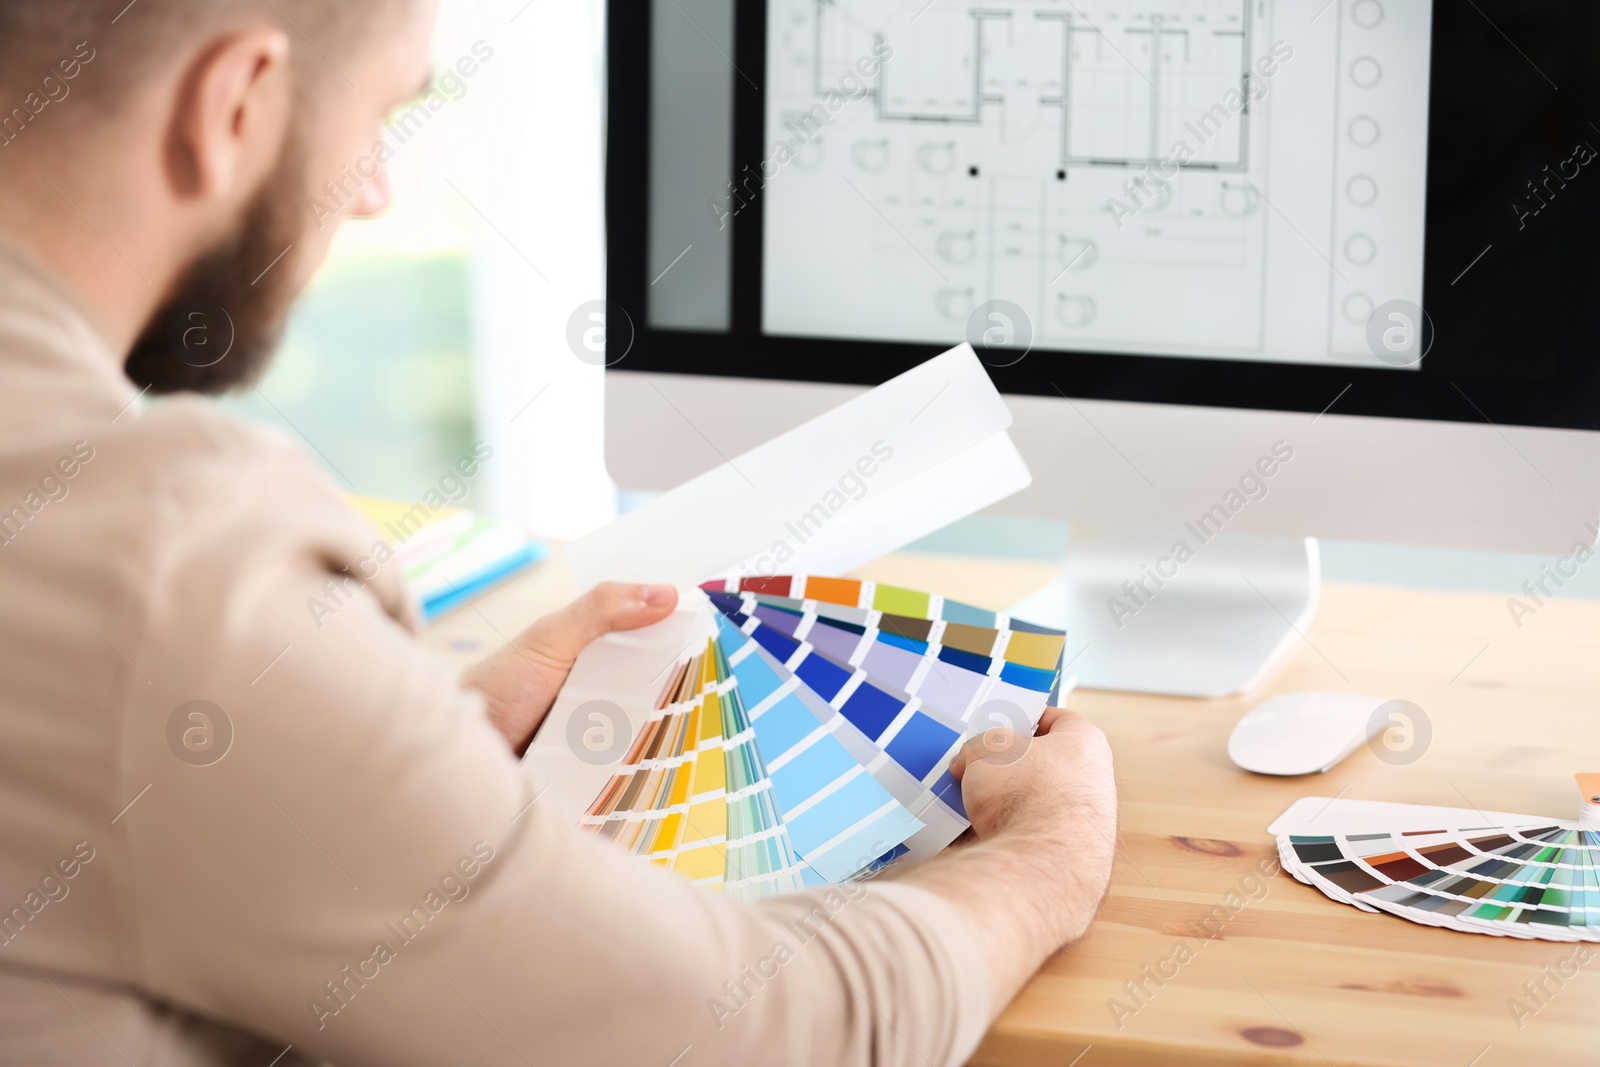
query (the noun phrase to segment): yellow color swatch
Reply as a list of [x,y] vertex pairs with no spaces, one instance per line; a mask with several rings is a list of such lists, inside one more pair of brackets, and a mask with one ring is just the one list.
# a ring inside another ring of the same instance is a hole
[[1065,638],[1061,635],[1041,634],[1013,631],[1005,648],[1004,657],[1007,661],[1044,670],[1055,670],[1059,663]]

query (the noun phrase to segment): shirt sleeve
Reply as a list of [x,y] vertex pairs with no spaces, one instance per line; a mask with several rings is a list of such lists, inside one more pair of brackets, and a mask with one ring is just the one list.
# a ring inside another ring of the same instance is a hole
[[962,1063],[980,1040],[992,1012],[987,967],[961,915],[943,900],[907,884],[852,885],[745,905],[696,887],[576,830],[546,802],[451,667],[418,644],[395,567],[376,562],[378,539],[309,464],[284,449],[264,459],[248,448],[173,487],[147,565],[154,579],[119,727],[117,795],[149,791],[117,821],[113,843],[126,970],[145,994],[268,1036],[342,1067],[471,1064],[738,1064],[917,1065]]

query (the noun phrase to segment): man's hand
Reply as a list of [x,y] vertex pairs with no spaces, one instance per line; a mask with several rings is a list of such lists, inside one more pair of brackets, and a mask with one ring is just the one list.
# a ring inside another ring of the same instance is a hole
[[998,1006],[1008,1002],[1047,957],[1085,934],[1108,886],[1116,838],[1117,801],[1110,748],[1102,732],[1080,714],[1053,707],[1042,716],[1037,735],[1030,739],[1005,730],[992,730],[969,741],[951,762],[952,775],[961,781],[963,800],[978,842],[937,857],[907,873],[906,879],[949,900],[967,917],[988,958]]
[[[1003,729],[990,730],[970,740],[957,754],[950,765],[952,775],[963,784],[963,802],[976,834],[983,840],[1007,831],[1021,831],[1053,841],[1064,836],[1075,840],[1085,833],[1103,837],[1108,847],[1115,832],[1116,798],[1110,749],[1103,733],[1079,714],[1060,708],[1047,708],[1040,719],[1036,735],[1031,738]],[[1109,876],[1109,846],[1103,871],[1097,865],[1091,874]]]
[[673,586],[602,583],[562,610],[540,618],[514,640],[466,672],[462,683],[485,693],[489,717],[517,754],[523,751],[548,712],[578,655],[590,642],[612,631],[636,629],[665,619],[677,606],[677,592]]

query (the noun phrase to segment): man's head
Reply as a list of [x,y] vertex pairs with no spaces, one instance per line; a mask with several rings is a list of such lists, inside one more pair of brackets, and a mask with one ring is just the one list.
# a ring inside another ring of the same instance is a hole
[[[0,225],[68,277],[128,349],[128,376],[156,391],[219,391],[256,378],[277,340],[290,303],[326,255],[335,227],[322,225],[311,205],[328,200],[323,183],[342,178],[357,159],[369,160],[387,114],[426,86],[435,0],[108,0],[5,0],[0,5]],[[356,188],[346,180],[340,215],[371,215],[388,202],[388,176],[369,162]]]

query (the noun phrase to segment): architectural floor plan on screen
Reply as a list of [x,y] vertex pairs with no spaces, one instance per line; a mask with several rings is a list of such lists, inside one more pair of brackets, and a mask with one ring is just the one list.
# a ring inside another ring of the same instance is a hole
[[[1427,0],[1332,0],[1328,7],[1302,0],[771,0],[768,13],[767,142],[788,145],[764,192],[765,330],[778,334],[945,342],[963,339],[972,310],[994,298],[1012,301],[1028,314],[1036,348],[1378,365],[1366,341],[1373,308],[1396,298],[1421,304],[1431,2]],[[838,101],[885,54],[857,100]]]

